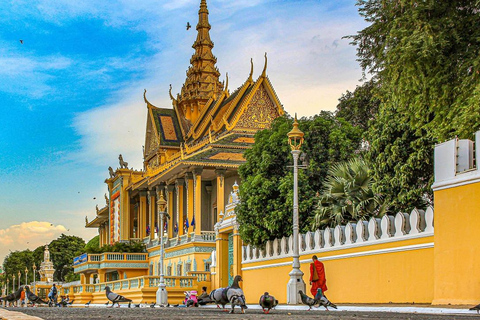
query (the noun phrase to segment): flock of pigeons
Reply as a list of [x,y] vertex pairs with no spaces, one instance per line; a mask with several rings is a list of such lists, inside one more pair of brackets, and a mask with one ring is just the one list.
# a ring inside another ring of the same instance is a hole
[[[226,304],[230,304],[231,306],[229,313],[233,313],[236,306],[240,306],[241,313],[245,313],[245,310],[248,309],[243,291],[239,286],[239,282],[242,281],[242,276],[236,275],[231,286],[213,290],[207,299],[203,299],[203,304],[213,303],[218,305],[216,307],[225,309]],[[318,304],[318,307],[324,306],[328,312],[328,306],[337,309],[336,305],[329,301],[319,288],[314,298],[309,297],[301,291],[299,291],[302,303],[309,306],[309,310],[314,306]],[[111,291],[110,286],[105,287],[106,296],[108,300],[106,304],[108,306],[111,301],[111,306],[112,308],[116,303],[119,308],[120,304],[128,302],[128,307],[132,308],[132,300]],[[267,292],[266,292],[259,298],[259,304],[262,308],[263,312],[267,314],[278,305],[278,300]],[[134,307],[140,307],[140,304],[133,304]],[[90,305],[91,301],[84,305],[87,307]],[[150,307],[154,308],[156,304],[152,303]]]
[[[227,304],[231,303],[231,308],[230,313],[234,313],[235,306],[239,306],[243,314],[247,308],[246,301],[242,288],[241,290],[239,283],[243,279],[238,274],[230,287],[221,288],[213,290],[207,299],[206,303],[216,303],[218,308],[222,305],[223,310]],[[31,292],[29,286],[20,286],[17,291],[4,297],[0,297],[0,302],[6,302],[12,304],[19,300],[21,296],[21,292],[25,290],[29,302],[34,306],[37,304],[50,304]],[[299,291],[302,303],[309,306],[308,312],[314,306],[318,304],[317,308],[323,306],[328,312],[328,306],[337,309],[335,304],[329,301],[320,288],[314,298],[307,296],[303,291]],[[118,308],[122,302],[128,302],[128,307],[132,308],[132,300],[111,291],[110,287],[106,285],[105,290],[108,301],[105,305],[112,303],[111,307],[117,304]],[[278,301],[266,291],[260,298],[259,303],[264,313],[267,314],[278,305]],[[62,307],[66,307],[73,304],[74,300],[67,302],[64,298],[55,306]],[[480,312],[480,304],[469,309]],[[154,308],[156,304],[152,303],[149,307]],[[88,307],[92,301],[90,301],[84,305]],[[134,307],[140,307],[140,304],[133,304]]]
[[[241,290],[239,283],[243,279],[237,274],[231,286],[213,290],[210,294],[208,298],[204,299],[204,304],[211,303],[215,303],[219,309],[221,305],[224,310],[227,304],[231,304],[231,308],[229,312],[233,313],[236,306],[240,307],[243,314],[247,308],[246,301],[242,288]],[[50,304],[31,292],[29,286],[20,286],[17,291],[6,296],[0,298],[0,302],[5,301],[12,304],[19,300],[21,296],[21,292],[25,290],[26,296],[31,304],[34,306],[37,304]],[[335,304],[331,303],[323,294],[320,288],[314,298],[309,297],[301,291],[299,291],[302,303],[310,307],[317,305],[323,305],[328,311],[328,307],[337,308]],[[110,287],[106,285],[105,290],[106,296],[109,301],[104,305],[108,306],[111,301],[111,308],[115,305],[120,306],[120,303],[124,303],[128,302],[128,307],[140,307],[140,304],[132,304],[132,300],[111,291]],[[266,315],[278,305],[278,300],[267,292],[260,297],[259,304]],[[74,300],[67,302],[63,297],[60,302],[55,306],[64,307],[73,304]],[[88,307],[92,301],[90,301],[84,305]],[[150,307],[154,308],[156,304],[152,303]]]
[[[13,304],[20,299],[22,291],[25,291],[28,301],[34,306],[37,304],[44,304],[52,306],[52,304],[42,299],[31,291],[29,286],[20,286],[17,291],[8,295],[4,297],[0,297],[0,303],[4,301],[9,304]],[[56,306],[61,307],[66,307],[73,304],[74,300],[68,301],[63,297],[62,297],[60,302],[56,303],[55,307]]]

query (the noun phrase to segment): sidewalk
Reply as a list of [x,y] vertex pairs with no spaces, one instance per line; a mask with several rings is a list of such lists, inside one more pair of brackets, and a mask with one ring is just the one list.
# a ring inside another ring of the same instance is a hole
[[23,308],[18,308],[17,307],[18,311],[10,311],[3,308],[0,308],[0,320],[41,320],[43,319],[35,316],[30,316],[23,313],[21,313]]

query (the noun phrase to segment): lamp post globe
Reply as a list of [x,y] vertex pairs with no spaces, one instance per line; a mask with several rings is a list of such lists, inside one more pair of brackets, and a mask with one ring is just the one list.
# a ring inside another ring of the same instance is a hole
[[301,153],[300,149],[304,139],[304,134],[298,127],[298,123],[296,113],[292,130],[287,134],[294,162],[293,166],[294,172],[294,188],[293,211],[293,260],[292,269],[289,274],[290,279],[287,285],[287,304],[299,304],[300,302],[299,290],[305,292],[306,285],[303,279],[304,273],[300,270],[299,251],[299,239],[298,194],[298,159]]
[[160,185],[157,189],[157,206],[158,212],[160,216],[160,223],[159,227],[160,231],[160,250],[161,248],[160,257],[160,277],[159,282],[158,289],[156,293],[156,302],[158,305],[165,306],[168,304],[168,294],[166,289],[166,285],[164,279],[164,234],[163,236],[164,230],[164,221],[166,213],[165,210],[166,210],[167,202],[164,197]]

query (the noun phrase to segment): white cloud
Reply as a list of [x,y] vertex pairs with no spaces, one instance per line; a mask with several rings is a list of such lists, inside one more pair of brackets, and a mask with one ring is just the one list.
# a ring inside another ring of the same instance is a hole
[[62,233],[66,233],[67,229],[62,225],[55,225],[49,222],[41,221],[31,221],[29,222],[24,222],[20,224],[11,226],[5,229],[0,229],[0,260],[3,261],[4,257],[11,251],[20,251],[28,249],[33,250],[39,246],[44,245],[59,237]]
[[[117,158],[119,154],[122,154],[125,161],[129,162],[129,167],[134,167],[141,170],[143,167],[141,155],[144,136],[144,127],[146,122],[147,110],[142,100],[138,99],[136,101],[132,99],[130,102],[111,105],[87,111],[80,114],[76,117],[73,125],[76,129],[78,134],[82,137],[80,141],[82,151],[77,160],[84,162],[88,162],[106,166],[108,164],[114,168],[118,163]],[[138,90],[138,96],[141,97],[141,90]]]
[[58,55],[38,57],[23,55],[12,50],[8,50],[9,54],[6,54],[7,50],[0,50],[0,91],[12,93],[13,92],[35,98],[41,98],[46,94],[52,92],[53,87],[47,83],[52,78],[52,74],[57,71],[66,69],[71,66],[72,61],[68,58]]

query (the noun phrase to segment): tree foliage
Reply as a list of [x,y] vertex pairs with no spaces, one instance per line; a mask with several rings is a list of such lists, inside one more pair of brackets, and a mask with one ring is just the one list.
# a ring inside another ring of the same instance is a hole
[[100,248],[100,244],[99,235],[98,235],[89,240],[85,246],[85,250],[88,251],[93,249],[94,250],[98,248]]
[[85,242],[82,238],[75,236],[70,236],[63,234],[60,237],[52,241],[49,245],[50,257],[55,269],[54,280],[59,281],[65,281],[68,274],[70,279],[75,279],[79,276],[75,276],[73,272],[73,258],[83,253],[85,246]]
[[[128,242],[117,242],[113,245],[107,244],[101,247],[93,245],[89,246],[88,243],[85,248],[85,252],[94,254],[95,253],[117,252],[132,253],[142,253],[146,252],[146,247],[144,243],[140,241],[130,241]],[[95,238],[91,239],[94,240]]]
[[[246,163],[240,167],[239,171],[242,181],[240,188],[241,203],[236,208],[237,218],[240,223],[240,233],[244,241],[256,245],[261,245],[268,240],[292,234],[293,180],[292,157],[286,134],[292,129],[292,119],[285,116],[276,119],[272,124],[271,129],[260,131],[255,135],[255,146],[245,152]],[[331,112],[323,112],[311,118],[299,120],[299,127],[305,134],[305,141],[301,149],[308,157],[308,166],[306,170],[299,170],[298,182],[299,190],[299,214],[300,228],[310,228],[312,217],[312,211],[316,204],[315,195],[320,189],[328,171],[329,166],[333,163],[349,159],[358,148],[361,138],[361,130],[354,127],[342,119],[336,119]]]
[[344,119],[354,126],[361,128],[364,132],[368,130],[369,126],[369,122],[375,119],[377,115],[380,102],[376,94],[379,85],[373,78],[372,80],[367,81],[360,86],[357,86],[354,92],[348,91],[340,97],[336,110],[336,117]]
[[314,228],[320,228],[326,226],[334,226],[338,224],[344,224],[351,221],[357,221],[361,219],[368,219],[371,217],[381,217],[386,211],[386,206],[379,195],[373,192],[373,181],[368,163],[364,160],[359,158],[355,158],[348,161],[335,164],[330,168],[329,172],[324,184],[324,189],[317,206],[315,210],[315,215]]
[[436,142],[451,138],[457,135],[468,138],[480,127],[479,83],[480,71],[480,3],[476,1],[450,1],[358,0],[359,12],[370,25],[351,37],[353,44],[357,46],[357,55],[364,72],[371,72],[376,82],[381,84],[376,94],[380,100],[379,113],[367,135],[370,148],[368,158],[372,161],[375,179],[375,191],[383,194],[391,206],[393,211],[408,210],[415,206],[423,206],[432,201],[431,187],[433,172],[433,149]]

